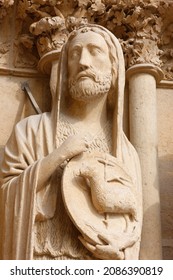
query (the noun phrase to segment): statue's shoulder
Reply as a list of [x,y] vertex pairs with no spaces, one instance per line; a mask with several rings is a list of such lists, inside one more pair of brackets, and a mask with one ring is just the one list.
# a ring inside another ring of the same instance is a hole
[[23,132],[27,130],[35,132],[41,127],[39,126],[51,126],[51,120],[49,111],[44,113],[36,115],[32,115],[28,117],[23,119],[16,124],[14,129],[15,131],[16,132],[23,131]]

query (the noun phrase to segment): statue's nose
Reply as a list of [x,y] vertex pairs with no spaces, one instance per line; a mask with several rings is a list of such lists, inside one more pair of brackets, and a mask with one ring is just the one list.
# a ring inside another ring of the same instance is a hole
[[83,71],[89,68],[90,64],[90,59],[89,52],[85,49],[84,48],[81,52],[81,54],[79,62],[79,66],[81,71]]

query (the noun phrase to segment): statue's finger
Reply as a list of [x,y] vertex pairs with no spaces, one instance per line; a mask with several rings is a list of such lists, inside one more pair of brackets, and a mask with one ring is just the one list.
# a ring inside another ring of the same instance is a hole
[[109,237],[108,239],[108,236],[102,234],[98,234],[98,236],[100,240],[106,242],[104,243],[109,244],[111,241]]
[[92,244],[86,241],[82,236],[78,236],[78,237],[81,242],[90,252],[94,253],[94,252],[96,249],[96,247]]
[[112,260],[110,259],[123,260],[124,258],[124,253],[117,248],[114,247],[109,245],[96,245],[96,250],[95,252],[99,255],[103,257],[101,258]]
[[121,240],[120,248],[119,249],[121,250],[132,246],[138,241],[139,237],[134,234],[135,235],[130,235],[128,238],[128,236],[125,238]]

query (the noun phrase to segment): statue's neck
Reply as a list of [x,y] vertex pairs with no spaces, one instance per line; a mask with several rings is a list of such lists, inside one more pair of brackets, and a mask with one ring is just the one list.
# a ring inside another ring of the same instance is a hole
[[102,127],[106,124],[107,120],[107,107],[106,105],[107,97],[106,95],[100,98],[96,99],[95,99],[89,102],[84,102],[73,100],[72,101],[68,107],[65,107],[64,113],[64,117],[72,124],[75,126],[81,127],[83,129],[89,130],[93,128],[94,129],[98,129]]

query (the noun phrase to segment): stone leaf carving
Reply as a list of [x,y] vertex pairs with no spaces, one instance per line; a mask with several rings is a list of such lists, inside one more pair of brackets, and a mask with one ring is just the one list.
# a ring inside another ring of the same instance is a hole
[[[172,46],[167,42],[171,40],[172,34],[170,30],[172,22],[173,5],[172,1],[160,0],[128,0],[130,1],[122,0],[89,0],[85,1],[81,0],[60,1],[50,0],[18,0],[16,17],[20,23],[20,30],[17,36],[21,44],[22,42],[19,37],[23,34],[33,34],[32,40],[34,45],[37,46],[39,55],[42,56],[48,52],[57,48],[60,50],[66,40],[68,33],[74,29],[82,23],[90,22],[91,23],[96,23],[105,27],[112,32],[115,36],[121,40],[122,47],[124,51],[126,66],[127,68],[137,63],[150,63],[163,68],[165,74],[165,78],[172,79],[173,75],[171,66],[172,60],[171,50]],[[6,2],[11,3],[11,1]]]
[[170,3],[168,10],[167,8],[166,12],[162,12],[163,14],[162,21],[163,19],[163,27],[162,32],[160,38],[159,44],[161,49],[162,49],[162,54],[161,58],[163,62],[163,66],[162,66],[165,76],[166,79],[171,80],[173,79],[173,36],[173,16],[172,18],[173,10],[173,1],[171,5]]
[[[38,63],[39,58],[38,58],[36,50],[34,50],[34,46],[33,37],[27,34],[23,34],[18,38],[19,39],[14,41],[14,54],[15,52],[14,59],[14,64],[16,67],[25,68],[36,68]],[[26,51],[27,49],[27,53]]]
[[6,65],[7,63],[7,62],[6,58],[8,53],[9,53],[10,49],[10,44],[11,43],[7,42],[2,43],[4,42],[0,43],[0,64],[2,65]]
[[129,2],[121,1],[110,9],[110,13],[108,17],[108,21],[109,29],[120,38],[121,38],[125,56],[126,56],[126,66],[128,67],[133,65],[136,63],[151,63],[160,66],[162,65],[162,61],[160,60],[160,56],[161,52],[157,44],[160,32],[161,26],[161,22],[160,15],[158,9],[161,2],[156,0],[154,4],[153,1],[127,1]]
[[8,9],[14,4],[14,0],[0,0],[0,23],[7,14],[8,13]]
[[30,25],[30,32],[36,36],[40,35],[37,41],[37,47],[40,57],[42,56],[49,51],[54,50],[54,49],[60,51],[67,38],[67,34],[65,26],[65,19],[62,18],[58,16],[54,17],[45,17],[38,21]]

